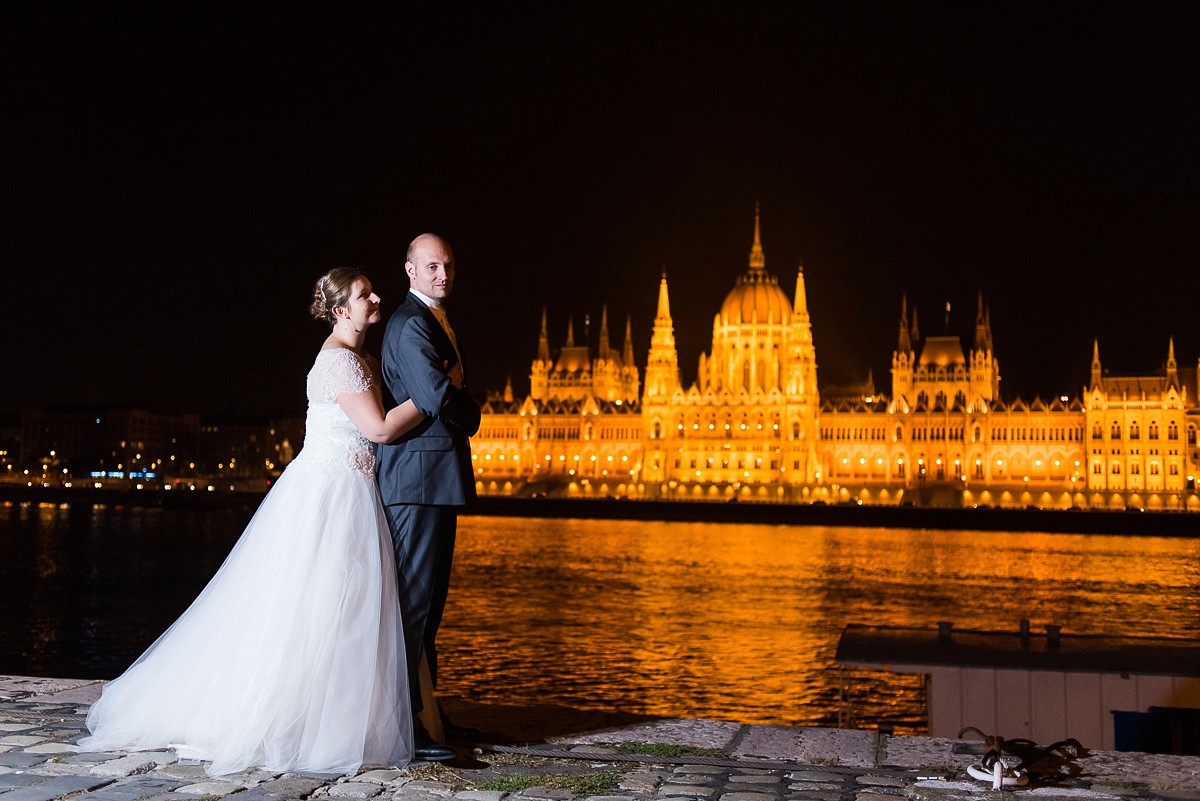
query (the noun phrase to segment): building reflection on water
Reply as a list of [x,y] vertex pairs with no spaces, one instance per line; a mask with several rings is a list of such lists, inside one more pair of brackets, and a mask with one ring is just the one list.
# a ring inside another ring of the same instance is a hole
[[[841,677],[833,659],[838,638],[847,623],[927,627],[946,619],[959,628],[1011,629],[1024,617],[1036,627],[1060,624],[1064,632],[1195,637],[1200,627],[1200,543],[1190,539],[1054,534],[516,518],[466,517],[461,522],[453,589],[442,636],[444,694],[493,704],[549,703],[578,708],[780,724],[837,725],[839,711],[856,726],[892,725],[898,732],[922,730],[924,698],[920,678],[868,672]],[[174,620],[216,571],[253,509],[172,510],[71,505],[4,504],[0,514],[0,673],[109,678],[120,672]],[[842,680],[853,694],[839,703]]]

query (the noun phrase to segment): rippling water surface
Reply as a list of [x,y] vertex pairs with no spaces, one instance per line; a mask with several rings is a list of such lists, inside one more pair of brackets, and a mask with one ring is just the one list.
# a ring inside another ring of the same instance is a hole
[[[1196,637],[1200,625],[1200,543],[1194,540],[1082,535],[483,517],[461,519],[452,593],[441,637],[444,694],[497,703],[545,702],[580,708],[782,724],[836,725],[839,716],[861,727],[889,723],[899,731],[921,731],[924,699],[919,678],[864,670],[842,675],[832,660],[840,632],[847,623],[930,626],[942,619],[961,627],[1014,629],[1023,616],[1039,627],[1058,623],[1068,632]],[[118,674],[184,609],[218,567],[253,510],[174,511],[157,509],[11,504],[0,508],[0,673],[105,678]],[[848,697],[839,703],[840,681]]]

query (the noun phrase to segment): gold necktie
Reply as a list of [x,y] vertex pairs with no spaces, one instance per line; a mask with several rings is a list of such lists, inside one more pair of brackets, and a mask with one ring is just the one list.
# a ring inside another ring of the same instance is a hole
[[443,308],[439,307],[430,307],[436,317],[451,341],[461,362],[461,355],[458,350],[456,337],[450,324],[447,316]]

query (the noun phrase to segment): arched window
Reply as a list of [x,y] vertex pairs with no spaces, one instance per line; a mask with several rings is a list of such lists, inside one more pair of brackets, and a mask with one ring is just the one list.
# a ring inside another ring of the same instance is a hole
[[1114,421],[1111,426],[1110,438],[1116,440],[1121,439],[1121,432],[1120,427],[1118,423]]
[[973,437],[973,441],[977,442],[981,440],[982,436],[981,428],[977,425],[974,429]]
[[1121,473],[1120,464],[1115,462],[1111,466],[1111,473],[1114,475],[1118,475]]
[[1131,464],[1130,473],[1132,475],[1140,475],[1140,467],[1137,463]]
[[1160,474],[1160,468],[1158,462],[1151,462],[1149,466],[1149,475],[1156,476]]
[[895,429],[894,441],[901,441],[903,438],[903,427],[898,425]]
[[1130,425],[1130,440],[1138,440],[1140,437],[1140,432],[1139,425],[1135,422]]

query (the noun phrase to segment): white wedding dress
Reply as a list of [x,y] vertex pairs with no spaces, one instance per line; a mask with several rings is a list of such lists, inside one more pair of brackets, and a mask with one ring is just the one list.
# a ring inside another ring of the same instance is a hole
[[374,446],[358,432],[335,401],[340,392],[380,391],[372,369],[350,350],[335,348],[320,351],[306,382],[309,404],[303,449],[273,486],[218,572],[189,608],[123,675],[107,685],[86,719],[92,734],[79,742],[81,751],[173,749],[182,757],[204,760],[213,776],[257,766],[276,772],[352,773],[362,765],[403,766],[412,756],[411,716],[392,543],[374,477]]

